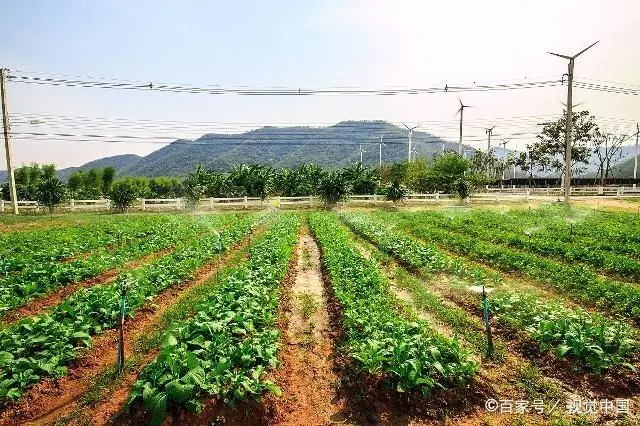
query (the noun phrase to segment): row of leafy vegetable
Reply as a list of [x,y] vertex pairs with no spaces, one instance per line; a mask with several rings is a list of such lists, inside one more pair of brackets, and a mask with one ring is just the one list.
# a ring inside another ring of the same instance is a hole
[[171,253],[137,269],[124,272],[112,283],[79,290],[60,304],[49,313],[27,318],[0,331],[0,400],[19,398],[25,388],[45,377],[57,377],[65,375],[67,371],[66,365],[78,355],[78,350],[91,346],[92,336],[117,326],[121,285],[126,287],[126,313],[129,317],[146,302],[165,289],[191,277],[194,272],[217,254],[227,250],[249,232],[258,219],[253,215],[240,217],[231,225],[218,232],[212,230],[199,238],[184,243]]
[[278,217],[272,227],[249,250],[250,257],[247,262],[226,273],[213,294],[198,306],[193,317],[178,324],[169,332],[161,348],[159,356],[145,368],[132,388],[128,404],[129,408],[139,402],[152,413],[152,424],[159,424],[164,416],[168,404],[179,404],[194,412],[201,408],[201,399],[205,397],[218,397],[227,402],[242,400],[250,396],[259,396],[266,390],[278,392],[278,388],[264,377],[264,371],[277,365],[276,352],[279,333],[276,323],[280,286],[295,244],[300,222],[298,215],[286,214]]
[[[570,229],[550,231],[518,230],[509,230],[504,228],[504,223],[510,221],[509,216],[493,212],[483,212],[479,214],[473,214],[448,217],[439,212],[421,212],[415,216],[421,221],[459,233],[476,237],[494,243],[525,250],[569,262],[580,262],[607,273],[625,279],[640,281],[640,261],[618,253],[594,247],[591,243],[585,244],[585,240],[569,241],[558,238],[564,233],[570,237]],[[622,246],[629,246],[625,242]]]
[[22,270],[34,264],[45,262],[54,262],[72,257],[94,249],[127,242],[133,239],[143,237],[146,233],[165,226],[173,220],[171,215],[152,215],[142,216],[136,215],[117,218],[107,216],[103,221],[91,222],[77,226],[70,226],[58,229],[34,230],[25,231],[18,233],[9,233],[3,237],[0,243],[0,275],[7,275],[13,272]]
[[56,261],[39,263],[35,262],[19,274],[12,274],[0,279],[0,313],[20,306],[37,296],[42,295],[65,285],[95,277],[106,271],[123,266],[127,262],[147,254],[170,247],[204,232],[211,226],[220,227],[234,220],[232,215],[215,215],[205,222],[197,221],[186,216],[178,216],[172,219],[163,221],[162,226],[140,232],[145,238],[137,238],[116,248],[110,247],[104,247],[93,252],[87,257],[68,262],[60,262]]
[[[632,366],[628,362],[638,350],[638,345],[634,338],[634,330],[626,324],[607,319],[598,314],[590,313],[582,309],[572,309],[555,300],[544,300],[538,293],[520,289],[516,292],[502,285],[497,285],[491,294],[490,301],[491,309],[498,314],[499,319],[530,335],[533,339],[539,342],[543,350],[552,349],[558,357],[568,356],[583,363],[589,369],[598,373],[605,369],[618,365]],[[380,222],[360,214],[348,214],[341,216],[351,229],[403,263],[413,268],[431,273],[439,270],[452,273],[475,285],[483,283],[481,274],[463,271],[467,268],[473,270],[477,268],[467,266],[438,251],[435,247],[416,240],[388,226],[388,223]],[[428,257],[422,256],[426,252],[438,253]],[[477,294],[469,292],[467,296],[478,298]],[[446,267],[452,264],[457,264],[456,268]]]
[[640,286],[601,277],[583,265],[568,265],[533,254],[494,244],[447,230],[437,226],[422,222],[418,218],[403,214],[393,215],[381,215],[387,219],[396,222],[417,236],[433,242],[453,252],[479,260],[507,272],[515,272],[534,279],[567,295],[578,302],[595,306],[601,310],[640,322]]
[[626,212],[619,212],[584,210],[575,207],[570,210],[563,206],[543,206],[532,209],[515,208],[502,212],[491,210],[454,211],[442,212],[442,216],[449,217],[454,222],[462,221],[478,225],[485,224],[500,232],[529,234],[535,237],[587,247],[606,252],[635,257],[640,256],[640,215]]
[[330,276],[333,289],[344,310],[344,321],[343,326],[345,333],[344,348],[348,354],[362,370],[392,382],[400,392],[418,389],[424,394],[428,394],[435,388],[454,387],[469,381],[477,369],[477,365],[469,359],[467,352],[459,346],[459,342],[440,335],[428,327],[426,323],[413,321],[400,314],[386,279],[375,262],[360,255],[346,230],[342,228],[339,218],[330,213],[312,213],[309,220],[311,229],[321,246],[324,265]]

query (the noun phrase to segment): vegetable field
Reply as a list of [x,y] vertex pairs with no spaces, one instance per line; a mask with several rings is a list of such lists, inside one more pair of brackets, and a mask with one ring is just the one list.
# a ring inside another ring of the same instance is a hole
[[73,215],[57,220],[35,216],[5,230],[0,236],[0,424],[399,424],[532,425],[640,424],[640,220],[638,214],[545,206],[536,208],[443,208],[431,210],[315,211],[300,213],[269,212],[208,214]]

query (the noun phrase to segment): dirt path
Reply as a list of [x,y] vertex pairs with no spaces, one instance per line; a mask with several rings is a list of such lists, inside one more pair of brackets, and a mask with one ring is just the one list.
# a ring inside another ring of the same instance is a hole
[[274,417],[274,424],[283,425],[319,425],[344,420],[341,413],[345,405],[337,396],[334,384],[338,379],[335,373],[333,363],[333,343],[327,308],[327,297],[324,292],[319,247],[305,228],[300,238],[296,251],[295,271],[284,292],[282,313],[283,329],[279,356],[283,364],[276,374],[276,382],[281,388],[284,394],[275,400]]
[[75,292],[82,288],[88,289],[94,286],[108,284],[114,281],[122,270],[130,270],[135,269],[145,264],[167,255],[174,251],[174,247],[170,247],[141,257],[135,260],[129,262],[120,268],[115,268],[107,271],[97,276],[84,281],[68,284],[42,297],[34,299],[25,305],[6,312],[2,318],[2,322],[9,324],[31,316],[41,314],[60,303]]
[[[55,424],[57,420],[68,415],[81,404],[84,394],[91,388],[97,375],[109,366],[115,363],[118,334],[116,330],[109,330],[95,338],[91,349],[69,366],[68,375],[57,380],[48,379],[27,390],[18,402],[9,406],[0,416],[0,425],[19,424]],[[153,329],[164,313],[182,297],[211,278],[217,271],[217,259],[213,259],[196,271],[193,279],[167,289],[137,311],[135,316],[125,324],[125,356],[128,360],[132,355],[134,343],[146,332]],[[124,388],[125,382],[122,388],[112,394],[107,408],[97,423],[101,423],[110,417],[107,412],[118,412],[128,397],[128,387]],[[221,266],[247,246],[249,240],[246,238],[222,256],[220,263]],[[263,228],[253,231],[254,234],[262,232]],[[97,410],[95,414],[100,414]]]

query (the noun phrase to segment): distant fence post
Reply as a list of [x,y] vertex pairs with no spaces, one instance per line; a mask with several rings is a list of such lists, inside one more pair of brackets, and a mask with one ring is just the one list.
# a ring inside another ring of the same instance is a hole
[[597,194],[599,195],[603,195],[604,191],[604,190],[603,186],[598,186],[598,189]]
[[143,197],[141,200],[141,205],[142,211],[145,211],[146,209],[146,201]]
[[210,210],[214,210],[214,198],[212,197],[211,196],[209,200],[210,202]]
[[70,210],[72,211],[76,210],[75,209],[74,199],[72,197],[70,200]]
[[176,204],[177,210],[181,210],[182,208],[181,198],[177,198],[176,200]]
[[313,204],[313,197],[311,194],[309,197],[309,206],[312,206]]
[[437,204],[440,200],[440,196],[439,192],[435,192],[435,200]]
[[527,189],[526,192],[526,201],[529,201],[530,195],[530,189]]
[[0,212],[4,212],[5,207],[4,206],[4,200],[2,199],[0,199]]
[[248,208],[248,198],[245,194],[243,201],[243,208],[246,209]]

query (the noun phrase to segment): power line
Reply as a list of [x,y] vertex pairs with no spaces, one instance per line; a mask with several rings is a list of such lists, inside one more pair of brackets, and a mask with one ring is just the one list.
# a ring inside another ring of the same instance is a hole
[[[510,90],[534,88],[555,87],[563,84],[562,80],[552,79],[533,81],[523,81],[508,83],[496,83],[465,85],[443,85],[419,88],[390,87],[384,88],[346,87],[308,88],[277,87],[257,87],[247,86],[225,87],[217,85],[211,86],[200,86],[184,84],[158,83],[117,79],[101,79],[89,77],[84,77],[73,79],[65,78],[43,77],[15,74],[8,75],[9,81],[30,84],[57,86],[147,91],[220,95],[277,96],[339,95],[411,95],[453,92],[477,92]],[[624,83],[612,83],[602,84],[595,82],[577,80],[576,86],[584,89],[617,94],[630,95],[640,95],[640,89]]]
[[261,95],[272,96],[329,95],[410,95],[452,92],[478,92],[502,90],[509,90],[560,86],[562,82],[556,79],[537,81],[524,81],[513,83],[503,83],[464,85],[451,85],[447,84],[422,88],[396,88],[392,87],[379,89],[359,87],[343,88],[334,87],[322,88],[252,87],[241,86],[233,87],[211,86],[197,86],[191,85],[159,83],[125,80],[104,80],[92,78],[74,79],[45,77],[36,77],[27,75],[11,74],[8,81],[19,83],[57,86],[131,90],[137,90],[182,93],[198,93],[214,95],[221,95],[225,94],[257,96]]

